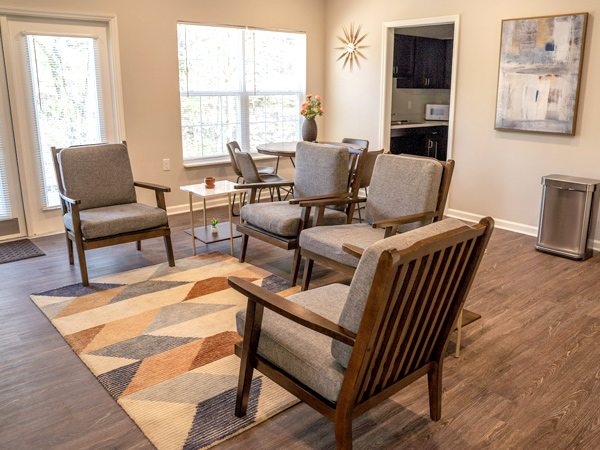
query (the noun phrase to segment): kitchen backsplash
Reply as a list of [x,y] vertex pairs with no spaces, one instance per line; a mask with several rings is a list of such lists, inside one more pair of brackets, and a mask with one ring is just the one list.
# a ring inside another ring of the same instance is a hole
[[[425,114],[425,104],[449,104],[450,98],[450,90],[446,89],[402,89],[394,88],[392,95],[392,114],[391,121],[404,119],[409,120],[420,121],[424,120]],[[411,101],[411,108],[408,107]]]

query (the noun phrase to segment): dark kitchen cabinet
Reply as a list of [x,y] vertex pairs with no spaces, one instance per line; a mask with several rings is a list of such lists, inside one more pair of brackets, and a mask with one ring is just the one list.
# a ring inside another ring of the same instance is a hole
[[394,55],[393,76],[396,80],[396,87],[401,88],[438,89],[450,89],[452,58],[452,40],[447,40],[401,35],[394,35]]
[[397,35],[394,36],[394,41],[393,76],[396,80],[397,86],[399,88],[412,88],[413,86],[414,60],[415,52],[414,53],[415,40],[415,36]]
[[393,154],[405,154],[435,158],[441,161],[446,161],[447,157],[447,150],[448,126],[435,126],[433,127],[421,127],[392,129],[390,145],[390,152]]
[[413,85],[414,88],[444,88],[446,61],[446,44],[444,40],[418,37],[415,41],[415,45]]

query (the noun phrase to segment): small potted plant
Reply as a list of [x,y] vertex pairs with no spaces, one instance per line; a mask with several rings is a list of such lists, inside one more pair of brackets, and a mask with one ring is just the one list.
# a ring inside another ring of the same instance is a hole
[[213,234],[219,233],[218,232],[218,227],[219,219],[217,218],[213,218],[211,221],[211,230]]

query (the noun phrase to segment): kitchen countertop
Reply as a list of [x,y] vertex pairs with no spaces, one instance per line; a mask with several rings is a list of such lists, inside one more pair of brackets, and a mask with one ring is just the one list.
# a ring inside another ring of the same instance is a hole
[[418,123],[409,123],[397,125],[391,125],[391,129],[417,128],[423,127],[444,126],[448,126],[449,122],[447,121],[433,121],[429,120],[431,121],[425,121]]

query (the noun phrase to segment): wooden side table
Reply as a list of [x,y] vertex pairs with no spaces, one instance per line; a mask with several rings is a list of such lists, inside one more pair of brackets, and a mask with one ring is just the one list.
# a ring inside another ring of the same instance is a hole
[[[235,183],[225,180],[215,182],[215,188],[207,188],[204,183],[179,187],[183,191],[188,192],[190,210],[191,232],[193,247],[193,255],[196,255],[196,249],[195,238],[206,244],[228,240],[230,240],[231,255],[234,256],[233,243],[233,239],[243,235],[233,230],[232,215],[232,194],[241,192],[234,188]],[[220,223],[218,229],[218,233],[212,233],[211,225],[208,224],[206,212],[206,198],[225,196],[226,195],[228,199],[229,222]],[[203,201],[203,212],[204,226],[200,227],[195,227],[194,223],[193,196],[201,197]],[[242,206],[242,199],[240,194],[240,210]]]

